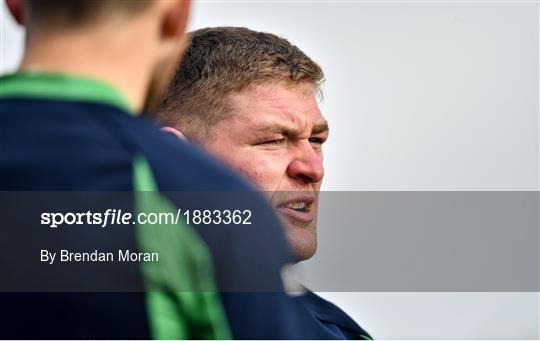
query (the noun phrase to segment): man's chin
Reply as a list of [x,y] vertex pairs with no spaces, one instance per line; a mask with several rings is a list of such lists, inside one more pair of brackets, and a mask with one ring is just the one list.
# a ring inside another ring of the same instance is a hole
[[312,257],[315,253],[317,247],[316,230],[314,226],[298,226],[294,224],[289,221],[284,223],[286,232],[286,236],[288,241],[297,260],[297,261],[301,261],[306,260]]

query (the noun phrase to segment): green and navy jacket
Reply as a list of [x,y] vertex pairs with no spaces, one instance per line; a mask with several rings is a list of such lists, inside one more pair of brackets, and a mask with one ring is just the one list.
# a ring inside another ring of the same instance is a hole
[[[0,191],[3,199],[2,218],[8,219],[19,209],[15,193],[64,191],[77,193],[116,192],[134,193],[129,206],[138,212],[176,210],[180,205],[170,193],[191,191],[224,193],[241,192],[246,203],[257,208],[257,225],[221,225],[217,228],[180,223],[172,229],[161,230],[155,227],[135,226],[129,229],[109,229],[105,238],[97,229],[86,228],[84,234],[55,233],[55,241],[76,250],[90,248],[95,242],[113,249],[123,248],[142,252],[157,248],[161,249],[160,261],[151,263],[127,263],[106,273],[105,284],[138,283],[145,290],[99,290],[41,291],[33,289],[37,281],[54,283],[54,277],[41,274],[46,265],[28,265],[37,255],[24,260],[26,250],[42,242],[40,231],[29,229],[33,221],[15,226],[4,222],[0,242],[1,283],[0,288],[0,338],[29,339],[328,339],[348,337],[336,331],[302,300],[290,298],[283,291],[280,274],[283,266],[292,260],[280,226],[273,212],[253,189],[204,153],[161,132],[156,124],[132,113],[122,95],[114,88],[98,80],[64,74],[18,73],[0,78]],[[74,271],[73,276],[83,281],[92,281],[88,273]],[[14,259],[8,249],[19,250],[21,259]],[[10,284],[22,286],[20,292],[8,288]],[[241,290],[244,283],[249,290]],[[260,287],[268,290],[253,290]]]

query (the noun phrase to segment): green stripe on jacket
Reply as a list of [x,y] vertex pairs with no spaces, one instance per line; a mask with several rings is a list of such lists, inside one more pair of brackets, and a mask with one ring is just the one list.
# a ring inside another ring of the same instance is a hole
[[[205,243],[191,227],[183,221],[177,225],[171,224],[137,225],[136,233],[140,252],[159,252],[159,262],[140,262],[146,293],[147,310],[152,337],[156,339],[232,339],[231,335],[214,279],[211,255]],[[164,212],[176,214],[177,208],[169,200],[159,193],[152,171],[146,159],[140,156],[134,160],[133,167],[134,171],[133,180],[136,193],[135,200],[136,213],[157,213]]]

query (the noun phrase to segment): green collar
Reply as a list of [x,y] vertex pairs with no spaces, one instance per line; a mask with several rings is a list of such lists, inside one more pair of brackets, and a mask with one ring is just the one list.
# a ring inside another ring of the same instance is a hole
[[57,73],[35,72],[21,72],[0,77],[0,98],[14,97],[55,99],[71,101],[81,101],[101,103],[111,105],[133,114],[126,100],[118,90],[105,82],[95,79],[72,75]]

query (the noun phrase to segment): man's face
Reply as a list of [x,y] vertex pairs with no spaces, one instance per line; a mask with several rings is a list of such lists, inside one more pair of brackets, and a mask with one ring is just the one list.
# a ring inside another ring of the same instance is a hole
[[316,226],[318,203],[318,195],[324,174],[322,145],[328,138],[328,126],[318,107],[313,88],[306,86],[292,86],[281,83],[255,86],[231,97],[233,112],[231,116],[221,121],[210,129],[208,140],[203,142],[203,147],[245,175],[265,192],[284,223],[287,237],[299,261],[309,258],[316,252]]

